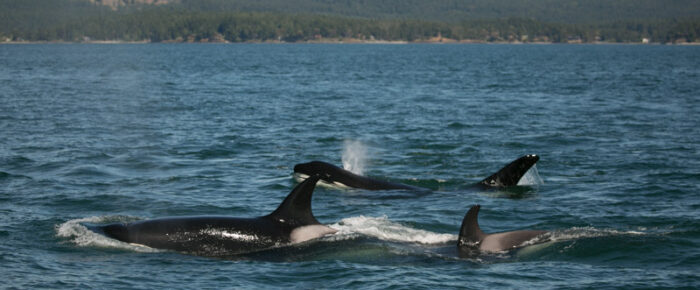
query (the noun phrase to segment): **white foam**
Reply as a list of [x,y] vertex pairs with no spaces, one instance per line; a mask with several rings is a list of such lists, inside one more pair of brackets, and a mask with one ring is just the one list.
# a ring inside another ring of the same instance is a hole
[[[598,229],[591,227],[574,227],[572,228],[559,230],[555,230],[526,242],[521,246],[525,247],[518,251],[518,256],[528,255],[532,254],[550,246],[555,243],[560,242],[571,241],[584,238],[594,238],[616,236],[623,236],[628,235],[633,236],[644,235],[647,233],[636,231],[622,231],[610,229]],[[573,243],[564,248],[570,248],[574,245]]]
[[622,231],[610,229],[598,229],[591,227],[573,227],[573,228],[561,230],[556,230],[551,232],[550,241],[564,241],[585,238],[605,237],[612,236],[616,236],[631,235],[635,236],[640,235],[644,235],[644,232],[634,231]]
[[413,228],[393,222],[389,221],[386,216],[380,217],[372,217],[359,216],[342,219],[340,222],[329,226],[339,231],[336,235],[343,235],[353,237],[359,234],[374,237],[383,240],[399,242],[405,242],[425,244],[442,244],[457,241],[457,235],[436,233],[428,231]]
[[538,172],[536,164],[535,164],[524,174],[518,182],[517,185],[522,186],[526,186],[541,185],[544,183]]
[[132,217],[114,216],[105,216],[103,217],[92,217],[70,220],[55,227],[57,237],[65,238],[69,238],[71,242],[81,247],[99,247],[114,248],[139,252],[159,252],[160,250],[137,244],[131,244],[112,239],[92,231],[81,223],[93,223],[97,224],[102,223],[126,221],[136,219]]
[[342,154],[342,161],[344,169],[359,175],[363,175],[366,164],[367,156],[367,148],[363,143],[359,141],[349,140],[345,140],[343,146],[344,148]]

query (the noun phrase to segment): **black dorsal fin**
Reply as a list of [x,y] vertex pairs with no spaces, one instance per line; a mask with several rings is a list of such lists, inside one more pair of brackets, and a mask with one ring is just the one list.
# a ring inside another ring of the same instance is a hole
[[459,235],[458,246],[467,245],[474,245],[478,243],[482,240],[485,235],[480,228],[478,222],[478,213],[481,205],[473,205],[470,209],[465,216],[462,223]]
[[312,214],[311,205],[312,194],[316,184],[320,178],[318,174],[316,174],[311,176],[301,183],[296,186],[285,199],[276,210],[269,215],[267,217],[295,226],[309,225],[316,224],[320,224]]
[[539,160],[539,156],[533,154],[523,156],[513,161],[497,172],[481,181],[479,184],[492,187],[499,187],[512,186],[516,185],[525,173]]

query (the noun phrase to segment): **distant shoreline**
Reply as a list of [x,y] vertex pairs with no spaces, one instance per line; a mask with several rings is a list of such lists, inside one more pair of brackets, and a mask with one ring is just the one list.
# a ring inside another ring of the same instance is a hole
[[689,42],[667,43],[652,42],[648,43],[636,42],[603,42],[599,41],[593,42],[535,42],[507,41],[460,40],[430,40],[404,41],[378,40],[344,39],[319,39],[317,40],[311,40],[294,42],[261,40],[257,41],[232,42],[226,41],[168,41],[154,42],[146,40],[140,41],[104,40],[72,41],[6,41],[0,42],[0,45],[5,44],[14,44],[18,45],[25,44],[392,44],[396,45],[403,44],[502,44],[525,45],[531,44],[536,45],[569,45],[573,44],[596,45],[670,45],[693,46],[700,45],[700,42]]
[[700,13],[700,9],[686,3],[667,3],[662,0],[631,4],[629,0],[613,0],[590,3],[571,0],[567,2],[518,0],[521,6],[498,2],[481,0],[470,4],[459,0],[405,2],[397,0],[359,3],[352,1],[319,1],[315,0],[285,1],[240,0],[248,4],[222,0],[192,1],[166,0],[31,0],[21,4],[10,1],[0,9],[4,25],[0,29],[0,43],[85,43],[102,44],[125,43],[228,43],[320,43],[405,44],[412,43],[577,44],[687,44],[700,43]]

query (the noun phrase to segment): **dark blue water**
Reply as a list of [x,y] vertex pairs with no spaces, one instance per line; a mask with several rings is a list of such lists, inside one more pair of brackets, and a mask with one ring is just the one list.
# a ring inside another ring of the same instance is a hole
[[[302,287],[306,288],[565,287],[700,287],[700,48],[675,46],[551,45],[4,45],[0,47],[0,272],[5,288],[155,288]],[[341,231],[313,242],[227,259],[199,257],[121,243],[86,231],[83,223],[103,223],[182,215],[223,215],[250,217],[271,213],[295,184],[291,172],[294,163],[322,160],[340,165],[343,157],[358,160],[363,174],[433,189],[432,194],[317,188],[312,205],[318,220]],[[455,255],[455,245],[460,222],[470,205],[481,204],[480,226],[488,232],[522,229],[551,229],[554,241],[516,251],[463,259]],[[500,191],[472,191],[469,186],[525,153],[541,155],[537,168],[521,186]]]

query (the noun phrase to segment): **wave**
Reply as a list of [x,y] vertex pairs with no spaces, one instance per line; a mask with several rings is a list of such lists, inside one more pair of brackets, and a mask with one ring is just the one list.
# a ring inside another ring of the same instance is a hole
[[91,165],[80,165],[72,167],[68,171],[64,173],[65,176],[82,177],[114,177],[121,175],[114,170],[104,166],[95,165]]
[[585,238],[607,237],[614,236],[635,236],[646,235],[646,232],[634,231],[622,231],[611,229],[599,229],[592,227],[575,227],[567,229],[559,230],[554,230],[550,232],[550,240],[555,242],[573,240]]
[[161,252],[162,250],[156,249],[141,245],[127,243],[116,240],[97,233],[90,230],[85,224],[100,224],[118,222],[125,222],[138,220],[138,218],[123,216],[105,216],[99,217],[95,216],[85,218],[70,220],[56,226],[55,228],[57,237],[70,239],[70,241],[80,247],[95,247],[110,248],[138,252]]
[[389,220],[386,216],[380,217],[372,217],[359,216],[342,219],[340,222],[329,226],[339,231],[334,235],[347,236],[351,236],[359,234],[377,238],[381,240],[396,242],[418,243],[427,245],[434,244],[441,244],[456,241],[459,236],[452,234],[436,233],[425,230],[417,229],[400,224]]
[[20,178],[28,179],[32,179],[31,177],[23,175],[12,174],[7,172],[1,171],[0,172],[0,181],[4,180],[2,179]]

